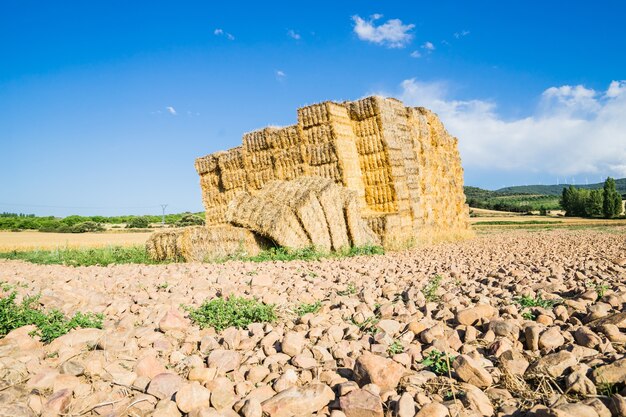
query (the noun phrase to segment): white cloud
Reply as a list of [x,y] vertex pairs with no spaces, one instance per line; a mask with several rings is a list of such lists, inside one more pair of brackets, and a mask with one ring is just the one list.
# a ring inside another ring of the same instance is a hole
[[435,51],[434,50],[436,49],[433,43],[429,41],[426,41],[421,47],[429,52]]
[[488,100],[456,100],[449,97],[447,85],[442,82],[426,83],[410,79],[402,82],[398,97],[408,105],[428,107],[439,115],[449,132],[459,138],[459,146],[465,167],[509,171],[526,171],[559,175],[593,174],[626,177],[626,85],[626,81],[613,81],[606,91],[599,92],[582,86],[563,86],[547,88],[541,95],[537,107],[530,116],[509,120],[498,114],[496,103]]
[[235,38],[233,35],[227,32],[220,28],[216,28],[213,32],[215,36],[224,36],[229,40],[234,40]]
[[301,35],[293,30],[291,28],[289,31],[288,29],[287,35],[293,39],[298,40],[302,39],[301,38]]
[[403,24],[400,19],[391,19],[382,24],[376,26],[375,21],[382,18],[382,14],[373,14],[368,21],[355,14],[352,18],[355,24],[354,31],[359,39],[393,48],[404,48],[412,39],[414,34],[408,33],[416,26],[413,24]]
[[457,39],[459,39],[466,36],[470,34],[470,31],[464,30],[463,31],[454,33],[454,37]]
[[177,112],[175,108],[171,106],[167,106],[166,108],[167,112],[171,114],[172,115],[177,115]]
[[281,80],[285,78],[286,77],[286,73],[285,72],[281,70],[277,70],[275,73],[277,79]]
[[420,52],[416,50],[412,52],[411,52],[410,56],[413,58],[420,58],[422,56]]

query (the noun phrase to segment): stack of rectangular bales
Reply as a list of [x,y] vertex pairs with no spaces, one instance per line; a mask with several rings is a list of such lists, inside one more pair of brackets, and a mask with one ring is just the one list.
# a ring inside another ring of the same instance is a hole
[[340,103],[325,102],[298,109],[298,124],[282,128],[266,128],[243,135],[243,146],[198,159],[195,166],[200,174],[208,225],[224,223],[226,207],[238,191],[256,192],[273,179],[290,180],[304,176],[317,176],[330,179],[357,193],[363,216],[373,231],[377,233],[387,247],[403,246],[418,241],[430,240],[434,236],[461,235],[469,229],[467,208],[463,191],[463,173],[457,148],[457,140],[448,134],[435,114],[423,108],[407,108],[399,100],[377,97],[370,97],[356,101]]
[[308,167],[308,175],[330,179],[356,192],[360,201],[365,204],[365,194],[358,152],[354,137],[352,123],[346,106],[331,102],[324,102],[298,109],[298,127],[303,146],[303,155],[305,163]]

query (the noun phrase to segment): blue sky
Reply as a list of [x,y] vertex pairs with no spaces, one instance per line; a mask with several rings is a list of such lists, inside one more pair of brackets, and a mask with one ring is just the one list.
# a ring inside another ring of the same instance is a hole
[[168,211],[202,210],[200,190],[192,162],[196,157],[238,145],[244,132],[271,124],[284,125],[296,122],[296,107],[324,100],[355,99],[374,93],[398,97],[411,105],[423,105],[437,111],[450,132],[458,137],[466,175],[466,184],[492,188],[515,184],[596,181],[607,176],[626,177],[626,46],[626,2],[538,1],[344,2],[293,2],[214,4],[207,2],[37,2],[4,0],[0,17],[0,118],[0,211],[61,215],[94,214],[158,213],[160,202],[169,204]]

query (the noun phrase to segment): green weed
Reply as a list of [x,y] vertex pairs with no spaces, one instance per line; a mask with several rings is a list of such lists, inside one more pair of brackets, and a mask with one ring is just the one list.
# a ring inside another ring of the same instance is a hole
[[422,292],[426,300],[430,302],[439,300],[437,293],[439,289],[442,279],[441,275],[435,275],[427,284],[422,290]]
[[320,310],[322,305],[320,301],[316,301],[316,302],[311,304],[303,303],[302,303],[296,307],[295,312],[297,315],[301,317],[309,313],[316,313]]
[[389,346],[388,350],[388,354],[392,356],[400,353],[404,352],[404,348],[402,344],[398,341],[394,340],[392,344]]
[[524,319],[533,321],[537,318],[536,317],[531,311],[526,311],[521,314],[521,315]]
[[348,283],[345,289],[346,290],[341,290],[337,291],[337,295],[341,296],[352,295],[353,295],[357,293],[357,289],[354,283],[350,282],[352,283]]
[[266,304],[260,301],[253,299],[247,299],[239,297],[232,297],[228,299],[218,298],[209,301],[205,301],[200,307],[196,308],[186,307],[191,319],[202,328],[209,327],[213,327],[217,332],[232,326],[240,328],[244,328],[253,323],[270,323],[276,321],[277,317],[275,311],[275,306],[272,304]]
[[428,368],[433,372],[438,375],[450,375],[450,364],[454,361],[455,357],[439,351],[437,350],[431,350],[426,356],[421,363]]
[[525,296],[514,298],[513,301],[522,307],[539,307],[548,309],[553,307],[561,303],[561,300],[549,300],[543,299],[540,295],[536,297]]
[[4,336],[14,329],[28,325],[34,325],[38,328],[32,334],[39,336],[42,342],[47,343],[67,333],[71,330],[77,328],[102,328],[104,316],[100,314],[77,312],[72,318],[68,319],[59,310],[43,311],[36,306],[39,296],[24,298],[20,305],[15,302],[17,293],[13,292],[7,297],[0,299],[0,336]]

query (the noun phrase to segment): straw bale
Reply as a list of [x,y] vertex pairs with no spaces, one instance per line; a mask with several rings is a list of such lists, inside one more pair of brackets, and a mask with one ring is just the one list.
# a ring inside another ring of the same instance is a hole
[[262,251],[268,249],[273,246],[272,242],[262,237],[247,229],[224,224],[210,227],[198,226],[184,228],[178,240],[180,252],[183,258],[188,262],[201,262],[212,261],[231,257],[252,256],[258,255]]
[[153,232],[146,243],[146,249],[151,259],[158,261],[173,260],[179,260],[182,255],[179,241],[182,234],[182,229],[166,229]]
[[243,150],[242,146],[238,146],[227,151],[220,152],[217,156],[218,164],[219,169],[223,172],[226,171],[244,169],[243,160]]
[[349,237],[350,240],[353,246],[380,245],[381,242],[377,235],[369,228],[366,222],[364,222],[361,216],[361,210],[357,194],[349,190],[345,189],[342,192],[344,211]]
[[315,166],[309,166],[309,172],[311,176],[317,176],[334,180],[336,182],[341,182],[342,176],[338,166],[336,163],[327,164]]
[[275,179],[276,177],[274,168],[270,166],[269,168],[261,169],[256,170],[247,172],[246,181],[250,189],[256,190],[260,189],[267,183]]
[[197,158],[195,161],[195,168],[198,174],[202,176],[203,175],[210,172],[217,173],[218,167],[217,162],[217,158],[215,154],[211,154],[203,157]]
[[245,189],[247,181],[246,175],[246,171],[242,169],[235,170],[226,170],[222,171],[221,176],[221,185],[223,186],[224,190]]
[[269,167],[271,168],[273,166],[272,149],[264,149],[266,150],[250,151],[244,153],[244,166],[246,170],[248,170]]
[[310,241],[298,218],[289,207],[282,205],[278,205],[274,201],[240,192],[229,204],[226,217],[229,222],[235,225],[253,230],[263,236],[271,239],[281,246],[292,248],[304,248],[310,246]]

